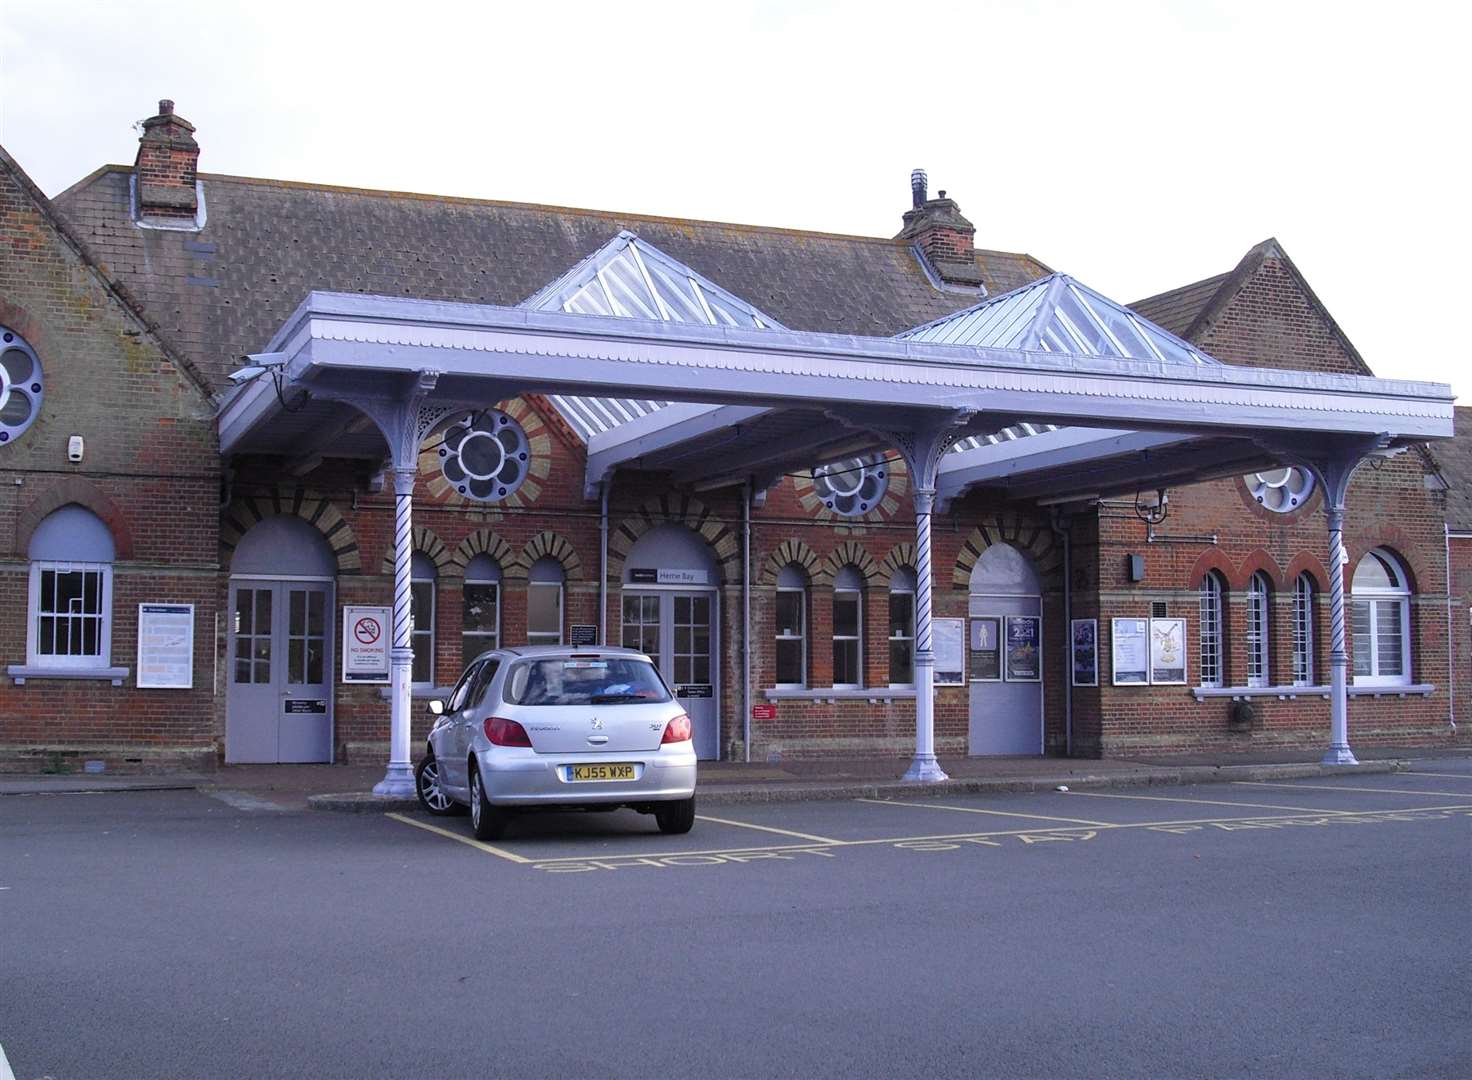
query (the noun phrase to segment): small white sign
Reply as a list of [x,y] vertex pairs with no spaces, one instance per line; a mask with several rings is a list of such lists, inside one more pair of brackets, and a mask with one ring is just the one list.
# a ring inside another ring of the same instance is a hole
[[193,681],[194,604],[160,604],[140,603],[137,651],[137,688],[191,689]]
[[965,685],[965,653],[966,637],[965,620],[958,617],[932,620],[932,646],[934,654],[934,686],[954,686]]
[[391,607],[344,606],[342,672],[342,682],[347,683],[390,683]]

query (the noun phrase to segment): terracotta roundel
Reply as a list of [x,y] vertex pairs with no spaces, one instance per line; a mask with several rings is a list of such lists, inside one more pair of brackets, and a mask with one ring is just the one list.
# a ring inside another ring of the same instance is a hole
[[528,437],[520,424],[506,413],[496,409],[488,409],[466,414],[445,429],[437,454],[444,479],[458,495],[477,502],[497,502],[505,499],[520,488],[529,474],[531,454]]
[[1312,493],[1315,483],[1313,473],[1295,466],[1247,474],[1244,478],[1247,488],[1257,502],[1268,510],[1280,513],[1292,512],[1302,506]]
[[861,517],[880,507],[889,485],[889,460],[883,455],[871,454],[826,464],[812,470],[813,489],[824,507],[838,516],[847,517]]
[[0,326],[0,447],[12,441],[31,425],[39,414],[43,393],[43,378],[41,364],[33,349],[17,333]]

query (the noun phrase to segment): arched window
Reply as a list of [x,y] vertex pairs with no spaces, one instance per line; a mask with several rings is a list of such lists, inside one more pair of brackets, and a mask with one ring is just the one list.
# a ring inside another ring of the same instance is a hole
[[413,658],[412,681],[414,685],[429,686],[434,685],[435,633],[437,568],[433,560],[421,552],[414,552],[411,561],[411,609]]
[[1222,650],[1222,614],[1225,589],[1220,575],[1213,571],[1208,571],[1203,578],[1200,587],[1199,609],[1200,623],[1200,685],[1207,687],[1221,687],[1224,681],[1224,670]]
[[1249,582],[1247,597],[1247,686],[1262,687],[1270,684],[1270,659],[1269,655],[1271,588],[1267,575],[1260,571],[1253,574]]
[[1387,551],[1376,548],[1367,553],[1357,565],[1352,579],[1353,673],[1355,683],[1366,685],[1410,683],[1409,630],[1409,605],[1410,591],[1406,574],[1396,558]]
[[77,670],[109,666],[110,651],[111,578],[115,549],[110,530],[100,518],[80,505],[68,504],[48,515],[34,531],[27,551],[30,562],[27,661],[29,666]]
[[910,568],[900,568],[891,577],[889,599],[889,684],[895,687],[914,686],[914,653],[916,576]]
[[1297,686],[1314,685],[1314,599],[1315,587],[1313,577],[1305,572],[1299,574],[1295,582],[1293,610],[1293,684]]
[[499,647],[501,567],[488,555],[481,554],[474,557],[466,567],[462,599],[463,607],[462,662],[467,663],[482,652]]
[[562,644],[562,636],[564,601],[564,573],[561,563],[555,558],[544,556],[530,567],[527,594],[527,642],[533,645]]
[[776,661],[776,682],[777,686],[798,687],[806,685],[806,635],[807,579],[798,567],[790,565],[779,571],[777,586],[775,611]]
[[833,682],[834,687],[856,688],[862,685],[863,638],[863,577],[856,567],[849,565],[840,569],[834,580],[833,611]]

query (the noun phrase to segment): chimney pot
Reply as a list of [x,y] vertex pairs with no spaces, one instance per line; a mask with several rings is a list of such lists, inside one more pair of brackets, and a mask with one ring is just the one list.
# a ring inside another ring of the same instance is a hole
[[160,99],[158,107],[159,116],[168,116],[173,114],[175,103],[169,99]]
[[928,176],[924,169],[918,168],[913,170],[911,176],[912,198],[912,208],[917,209],[923,205],[927,197]]
[[912,174],[913,208],[903,215],[903,227],[896,239],[911,241],[918,249],[920,256],[938,278],[945,284],[975,289],[985,286],[975,260],[973,225],[961,214],[958,206],[947,198],[947,192],[941,189],[936,200],[928,200],[926,194],[928,179],[924,170],[916,169]]

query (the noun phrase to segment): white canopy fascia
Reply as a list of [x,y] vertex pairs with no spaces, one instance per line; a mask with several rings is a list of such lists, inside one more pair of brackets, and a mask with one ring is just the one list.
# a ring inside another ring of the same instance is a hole
[[[346,402],[393,399],[422,371],[439,373],[436,401],[492,401],[526,391],[631,394],[678,401],[766,408],[802,407],[874,417],[887,415],[900,428],[927,414],[939,419],[967,410],[1062,425],[1276,437],[1389,435],[1392,441],[1418,441],[1452,435],[1452,393],[1444,384],[1222,365],[1180,365],[783,330],[698,326],[454,303],[313,292],[267,345],[284,362],[282,387],[258,378],[223,402],[219,418],[221,449],[226,454],[285,409],[283,400],[299,389]],[[666,410],[619,429],[591,448],[607,466],[638,456],[639,440],[688,438],[690,429],[710,430],[711,417],[701,410]]]

